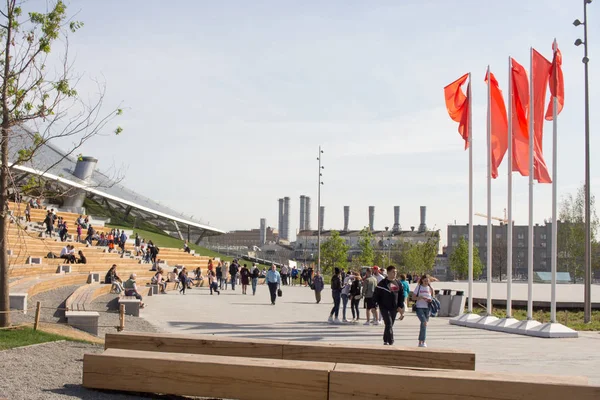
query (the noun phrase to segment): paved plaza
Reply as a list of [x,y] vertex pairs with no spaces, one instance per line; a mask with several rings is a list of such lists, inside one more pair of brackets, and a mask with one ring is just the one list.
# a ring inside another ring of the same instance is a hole
[[[141,316],[165,332],[193,334],[213,334],[248,338],[335,342],[382,344],[383,326],[368,326],[347,324],[333,325],[326,323],[332,304],[331,294],[328,289],[324,290],[322,304],[315,304],[313,291],[304,287],[283,287],[283,298],[278,298],[276,306],[271,306],[267,286],[259,286],[256,296],[241,294],[241,287],[236,287],[236,291],[227,290],[211,296],[206,288],[189,290],[185,296],[176,292],[145,298],[148,307],[142,311]],[[587,376],[592,384],[600,385],[600,332],[582,332],[578,339],[543,339],[449,325],[448,318],[432,318],[428,328],[427,343],[430,348],[450,348],[471,350],[477,353],[477,371],[501,371],[546,374]],[[419,323],[414,313],[408,312],[404,321],[396,321],[395,330],[396,345],[417,347]],[[351,320],[351,312],[348,304],[347,318]],[[366,315],[361,308],[361,319]]]

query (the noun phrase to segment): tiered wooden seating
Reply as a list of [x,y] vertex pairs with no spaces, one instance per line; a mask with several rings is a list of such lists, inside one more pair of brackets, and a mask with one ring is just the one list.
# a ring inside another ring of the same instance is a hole
[[[72,213],[68,212],[60,212],[55,208],[56,213],[57,217],[59,216],[63,218],[72,232],[74,231],[76,226],[76,222],[79,217],[79,214]],[[55,207],[49,206],[48,209],[41,209],[31,208],[30,216],[32,222],[36,222],[43,223],[47,215],[47,211]],[[20,217],[25,217],[25,210],[28,203],[19,203],[9,202],[9,210],[13,212],[15,216]]]
[[204,256],[194,255],[185,252],[181,249],[165,248],[160,247],[160,251],[156,259],[166,260],[169,266],[181,265],[185,266],[189,270],[194,270],[198,267],[200,267],[205,275],[210,257]]
[[[90,388],[208,397],[248,399],[312,398],[342,400],[350,398],[368,399],[444,400],[448,399],[539,400],[573,398],[588,400],[600,398],[600,387],[587,385],[587,378],[483,372],[472,371],[475,355],[466,351],[464,359],[472,359],[473,363],[454,364],[454,368],[466,365],[467,369],[443,369],[428,368],[431,360],[448,359],[440,365],[447,368],[455,362],[458,352],[430,349],[371,346],[368,350],[354,344],[323,344],[253,340],[218,337],[197,337],[189,335],[139,334],[119,334],[107,334],[104,354],[88,354],[84,355],[83,386]],[[287,353],[290,359],[286,359],[286,346],[296,346],[295,351]],[[402,366],[407,363],[412,363],[418,366]],[[304,361],[307,357],[318,361]],[[201,349],[202,354],[191,354]],[[235,370],[246,372],[235,375]],[[324,363],[320,359],[331,360]]]
[[389,366],[424,367],[443,369],[475,370],[475,354],[468,351],[459,351],[444,349],[430,349],[424,350],[407,347],[394,346],[386,347],[371,345],[351,344],[351,352],[347,344],[321,343],[253,339],[249,341],[243,338],[223,337],[208,335],[189,335],[154,333],[123,333],[121,334],[107,334],[105,338],[105,348],[117,348],[134,350],[230,356],[286,359],[306,361],[367,364],[374,364]]

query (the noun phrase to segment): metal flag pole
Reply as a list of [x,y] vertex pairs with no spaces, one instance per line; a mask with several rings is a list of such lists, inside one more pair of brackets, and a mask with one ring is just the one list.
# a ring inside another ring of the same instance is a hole
[[513,238],[512,195],[513,184],[512,180],[513,146],[512,117],[513,102],[512,83],[512,58],[508,57],[509,67],[509,72],[508,76],[509,80],[508,89],[508,170],[508,191],[507,214],[507,293],[506,314],[506,318],[512,318],[512,254]]
[[489,64],[488,67],[487,75],[488,93],[488,104],[487,127],[487,159],[488,163],[487,178],[487,297],[486,310],[488,316],[492,314],[491,283],[492,261],[492,223],[491,216],[492,212],[491,207],[491,176],[492,172],[491,125],[491,74]]
[[530,85],[529,89],[530,93],[529,116],[529,202],[529,216],[528,239],[528,291],[527,314],[527,320],[533,320],[533,240],[534,236],[533,231],[533,196],[534,174],[534,103],[533,82],[534,78],[533,73],[533,48],[530,48]]
[[471,84],[471,73],[469,73],[468,97],[469,97],[468,123],[469,159],[469,217],[468,240],[468,312],[473,313],[473,150],[472,127],[472,107]]
[[317,266],[317,270],[320,274],[321,270],[321,185],[323,184],[322,179],[322,172],[321,172],[323,168],[321,164],[323,151],[321,150],[321,146],[319,146],[319,151],[317,161],[318,159],[318,168],[319,166],[318,173],[318,203],[317,212],[318,216],[317,223],[318,236],[317,253],[318,261]]
[[552,184],[552,210],[551,255],[551,314],[550,319],[551,323],[556,323],[556,297],[557,251],[557,175],[557,122],[558,104],[556,95],[557,87],[556,55],[557,47],[557,42],[555,38],[553,45],[553,49],[555,53],[553,65],[554,71],[553,71],[555,94],[552,98],[553,106],[553,168],[552,175],[553,179]]

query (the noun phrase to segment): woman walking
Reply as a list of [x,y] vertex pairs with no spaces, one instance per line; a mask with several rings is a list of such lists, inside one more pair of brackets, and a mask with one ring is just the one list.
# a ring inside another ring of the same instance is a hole
[[254,264],[251,273],[251,278],[252,292],[254,296],[256,293],[257,286],[258,282],[258,277],[259,279],[260,272],[256,264]]
[[243,266],[240,271],[242,288],[242,294],[246,295],[247,293],[247,286],[249,285],[250,277],[250,272],[248,269],[246,264],[243,264]]
[[430,312],[429,306],[432,300],[434,292],[433,288],[430,285],[428,275],[424,274],[421,277],[418,284],[413,293],[413,297],[416,301],[416,313],[420,323],[419,342],[418,347],[427,347],[426,342],[426,333],[427,325],[429,320]]
[[352,283],[350,290],[351,308],[352,314],[353,320],[352,318],[352,323],[358,323],[360,314],[359,313],[359,306],[361,298],[362,286],[360,275],[354,272],[355,277]]
[[331,279],[331,284],[332,294],[334,305],[330,313],[329,317],[328,322],[338,324],[340,323],[338,316],[339,316],[339,312],[341,297],[342,284],[340,274],[340,269],[336,267],[334,270],[334,274]]
[[350,297],[350,292],[351,286],[354,280],[354,276],[350,273],[344,278],[343,286],[341,291],[342,313],[344,323],[348,323],[346,316],[347,305]]
[[319,304],[321,300],[321,293],[324,288],[324,282],[322,277],[318,271],[317,271],[314,278],[312,288],[314,290],[315,294],[316,303]]

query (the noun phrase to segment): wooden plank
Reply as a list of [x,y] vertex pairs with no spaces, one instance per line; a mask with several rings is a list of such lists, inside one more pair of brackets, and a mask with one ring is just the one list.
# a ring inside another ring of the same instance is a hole
[[213,356],[207,355],[150,352],[116,349],[108,349],[102,354],[85,354],[83,366],[83,386],[89,388],[166,394],[238,399],[245,400],[278,400],[283,399],[328,400],[328,374],[334,367],[334,363],[309,363],[298,361]]
[[283,358],[291,360],[320,361],[354,364],[362,364],[390,366],[423,367],[427,368],[469,370],[475,370],[475,353],[469,351],[445,349],[426,349],[410,347],[394,346],[385,347],[376,345],[329,343],[313,343],[290,341],[283,346]]
[[[600,399],[600,387],[586,385],[588,379],[580,377],[564,377],[537,375],[499,373],[486,372],[439,370],[430,370],[337,364],[334,370],[330,373],[329,400],[346,400],[350,398],[365,400],[397,399],[402,400],[479,400],[483,399],[496,400],[563,400],[570,397],[579,400]],[[378,382],[375,384],[365,384],[365,382]]]
[[177,353],[199,354],[225,356],[283,359],[283,341],[261,340],[226,337],[216,337],[208,335],[189,335],[154,333],[137,333],[123,332],[121,333],[107,333],[105,337],[105,349],[115,348],[122,349]]

